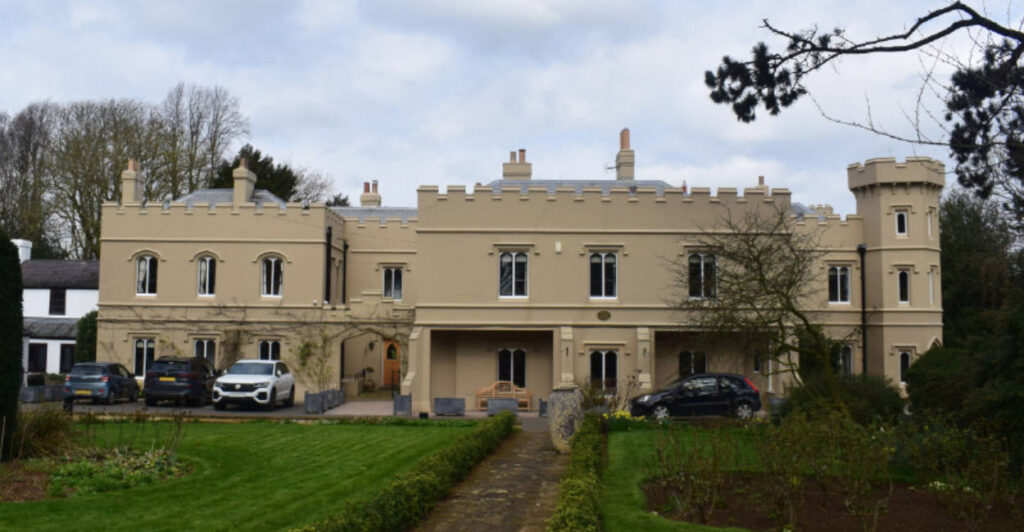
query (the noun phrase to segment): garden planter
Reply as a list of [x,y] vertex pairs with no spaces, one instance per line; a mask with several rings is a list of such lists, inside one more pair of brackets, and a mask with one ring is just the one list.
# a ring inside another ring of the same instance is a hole
[[443,398],[439,397],[434,399],[434,414],[438,416],[461,416],[465,415],[465,398]]
[[549,408],[549,429],[554,447],[561,453],[567,453],[570,449],[570,440],[582,424],[583,416],[580,392],[574,384],[560,385],[551,392]]
[[412,415],[412,405],[411,394],[407,395],[396,395],[393,399],[393,414],[396,416],[403,416],[408,417]]
[[518,400],[514,398],[489,398],[487,401],[487,415],[492,416],[501,412],[508,411],[515,415],[518,413]]
[[34,403],[48,401],[58,401],[62,399],[62,391],[63,387],[59,385],[54,385],[50,386],[26,386],[21,389],[21,402],[28,403]]
[[305,412],[311,414],[319,414],[323,413],[325,409],[324,404],[324,393],[314,393],[306,392],[304,396],[304,402]]

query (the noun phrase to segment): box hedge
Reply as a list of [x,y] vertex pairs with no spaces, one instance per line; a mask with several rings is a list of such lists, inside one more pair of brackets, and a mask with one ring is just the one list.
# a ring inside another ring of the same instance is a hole
[[601,531],[601,521],[600,500],[602,491],[601,478],[601,467],[603,462],[604,434],[603,420],[598,414],[587,414],[579,431],[574,435],[571,446],[568,470],[559,485],[558,504],[552,517],[548,522],[548,531],[593,532]]
[[514,416],[506,412],[480,422],[473,432],[458,437],[453,444],[421,460],[412,470],[399,476],[369,498],[347,501],[338,513],[323,521],[298,529],[303,532],[322,531],[393,531],[398,532],[412,529],[446,496],[452,487],[469,473],[477,463],[494,451],[514,428]]

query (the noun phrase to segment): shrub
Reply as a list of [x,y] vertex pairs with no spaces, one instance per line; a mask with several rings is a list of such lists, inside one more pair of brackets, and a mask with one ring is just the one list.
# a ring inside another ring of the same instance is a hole
[[668,430],[662,432],[656,443],[652,462],[649,466],[648,479],[667,489],[672,496],[673,509],[688,520],[695,520],[700,523],[707,523],[718,504],[719,493],[726,481],[727,469],[735,468],[737,456],[737,441],[732,432],[726,430],[716,431],[704,431],[690,427],[685,432],[671,425]]
[[558,503],[553,515],[548,522],[548,531],[595,532],[601,530],[600,500],[602,489],[600,477],[603,458],[604,440],[602,418],[594,414],[587,414],[579,430],[572,438],[569,464],[565,475],[559,485]]
[[186,473],[187,467],[174,459],[173,453],[169,450],[161,448],[148,450],[144,452],[134,452],[128,449],[115,448],[104,455],[93,459],[81,458],[62,465],[51,475],[49,490],[50,496],[83,495],[127,488]]
[[298,529],[304,531],[404,531],[414,528],[440,500],[444,498],[453,486],[467,475],[475,465],[492,452],[514,429],[514,416],[508,412],[504,412],[477,424],[477,428],[469,434],[458,437],[453,444],[423,459],[409,472],[398,476],[385,487],[366,499],[349,501],[343,504],[339,513],[323,521]]
[[814,415],[822,409],[836,409],[845,411],[856,422],[862,425],[869,425],[875,423],[895,423],[900,417],[904,406],[904,402],[897,388],[887,378],[873,375],[860,375],[844,377],[831,376],[821,373],[805,379],[802,386],[795,388],[781,408],[782,417],[797,412]]
[[91,362],[96,360],[97,330],[97,311],[91,311],[80,318],[77,323],[77,328],[76,341],[74,351],[74,358],[75,362]]
[[29,373],[26,377],[26,386],[43,386],[45,383],[45,375],[42,373]]
[[50,406],[44,406],[37,409],[27,410],[20,413],[16,432],[11,439],[13,444],[12,457],[21,459],[50,456],[56,456],[75,447],[73,439],[74,433],[71,418],[60,409]]

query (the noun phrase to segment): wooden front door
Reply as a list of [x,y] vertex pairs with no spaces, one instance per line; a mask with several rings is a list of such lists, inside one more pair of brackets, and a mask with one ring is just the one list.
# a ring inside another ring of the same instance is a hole
[[384,350],[384,358],[382,366],[383,373],[381,376],[381,386],[390,389],[397,389],[400,385],[400,356],[399,347],[393,343],[386,343]]

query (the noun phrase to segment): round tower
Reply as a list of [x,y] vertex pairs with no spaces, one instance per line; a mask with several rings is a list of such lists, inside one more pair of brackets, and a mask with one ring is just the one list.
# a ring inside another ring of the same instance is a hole
[[926,157],[909,157],[901,163],[892,158],[879,158],[849,165],[848,170],[848,186],[855,195],[858,213],[863,219],[863,277],[866,353],[861,354],[870,374],[883,374],[899,384],[906,368],[914,359],[942,339],[942,312],[938,205],[944,182],[944,164]]

